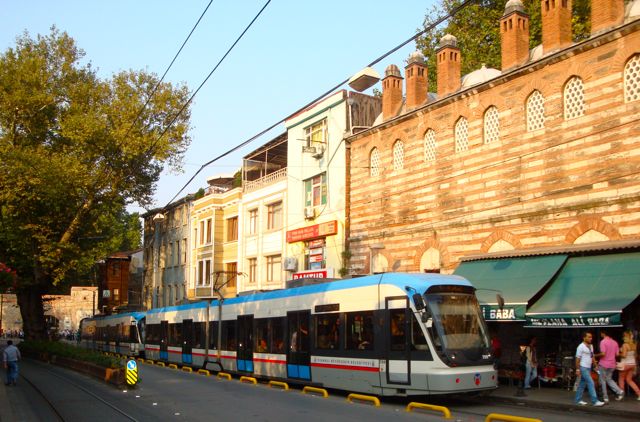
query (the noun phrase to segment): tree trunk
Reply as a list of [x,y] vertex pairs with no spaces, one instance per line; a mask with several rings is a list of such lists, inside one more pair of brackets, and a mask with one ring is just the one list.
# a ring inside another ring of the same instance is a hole
[[46,324],[44,314],[42,298],[43,290],[39,285],[32,285],[18,290],[17,294],[17,298],[23,322],[24,339],[29,340],[45,340],[48,338],[46,328]]

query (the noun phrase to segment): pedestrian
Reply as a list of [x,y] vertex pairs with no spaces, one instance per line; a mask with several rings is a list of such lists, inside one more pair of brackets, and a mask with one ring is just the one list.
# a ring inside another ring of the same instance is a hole
[[609,401],[607,389],[607,384],[616,394],[616,400],[622,400],[624,396],[624,391],[612,380],[612,376],[615,370],[616,362],[616,357],[619,353],[619,347],[616,341],[609,336],[606,329],[601,329],[600,332],[601,337],[600,346],[600,352],[594,356],[599,359],[598,361],[598,369],[600,382],[603,394],[603,402],[608,403]]
[[7,340],[7,346],[4,350],[3,355],[3,361],[4,367],[7,371],[7,376],[5,385],[16,385],[16,381],[18,376],[18,362],[21,358],[20,352],[18,348],[14,346],[12,340]]
[[598,407],[604,405],[604,402],[599,401],[595,389],[594,383],[591,377],[591,372],[594,356],[592,342],[593,338],[592,333],[587,331],[583,335],[583,342],[577,347],[576,354],[576,373],[580,380],[576,393],[574,401],[576,405],[585,406],[587,403],[581,399],[586,385],[593,405]]
[[494,366],[497,370],[499,367],[501,355],[501,343],[497,335],[498,334],[493,334],[492,338],[491,339],[491,350],[494,361]]
[[621,359],[620,363],[623,367],[619,374],[618,379],[620,389],[624,392],[625,382],[631,387],[638,397],[637,400],[640,400],[640,390],[637,385],[633,380],[636,370],[636,345],[632,331],[628,330],[623,333],[623,345],[620,351],[619,355]]
[[525,374],[524,389],[530,389],[531,387],[530,383],[537,378],[537,349],[536,351],[537,337],[532,337],[529,342],[525,350],[526,355]]

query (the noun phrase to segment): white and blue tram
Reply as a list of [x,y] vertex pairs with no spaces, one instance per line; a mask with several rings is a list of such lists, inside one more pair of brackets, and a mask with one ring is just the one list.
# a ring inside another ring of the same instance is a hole
[[84,318],[80,323],[80,342],[82,346],[91,349],[133,356],[140,356],[144,357],[144,346],[143,342],[145,327],[145,312],[131,312],[129,313],[117,314],[105,316],[97,316],[89,318]]
[[150,358],[202,367],[213,364],[215,369],[260,377],[295,381],[339,389],[382,395],[408,395],[441,394],[492,389],[497,387],[497,375],[492,363],[488,334],[471,284],[462,277],[433,274],[386,273],[376,275],[240,296],[221,301],[203,302],[151,310],[146,313],[145,354]]

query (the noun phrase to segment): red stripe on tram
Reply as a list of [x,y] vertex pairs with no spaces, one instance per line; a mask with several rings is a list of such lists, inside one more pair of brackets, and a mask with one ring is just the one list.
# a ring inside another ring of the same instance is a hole
[[367,367],[347,365],[326,364],[320,363],[311,363],[312,368],[313,367],[328,368],[333,369],[348,370],[352,370],[370,372],[379,372],[379,368],[371,367]]

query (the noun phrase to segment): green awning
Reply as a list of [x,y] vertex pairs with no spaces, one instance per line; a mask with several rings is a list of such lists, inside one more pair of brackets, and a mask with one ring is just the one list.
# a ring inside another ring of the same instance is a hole
[[[476,292],[485,320],[490,321],[524,321],[527,303],[540,289],[554,277],[567,259],[567,255],[550,255],[544,256],[492,259],[462,262],[454,273],[468,279],[477,290]],[[499,309],[496,296],[497,292],[501,294],[505,300],[505,305],[503,309]]]
[[621,311],[640,295],[640,252],[580,257],[571,257],[548,289],[540,299],[530,307],[526,314],[528,327],[588,327],[621,326]]

